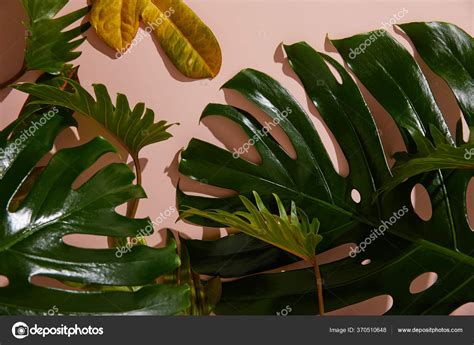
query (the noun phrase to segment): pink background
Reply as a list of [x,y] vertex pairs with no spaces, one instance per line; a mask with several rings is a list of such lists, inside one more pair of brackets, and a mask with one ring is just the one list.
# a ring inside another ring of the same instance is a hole
[[[258,111],[233,93],[219,90],[220,86],[243,68],[250,67],[266,72],[285,85],[307,110],[314,115],[313,120],[336,165],[341,172],[347,171],[345,159],[320,120],[316,110],[307,100],[303,89],[298,83],[286,62],[280,47],[281,42],[288,44],[305,40],[318,50],[327,51],[341,63],[340,58],[325,39],[327,35],[332,38],[342,38],[361,32],[380,28],[382,24],[404,9],[406,13],[400,22],[421,21],[445,21],[455,23],[472,35],[474,31],[474,0],[367,1],[351,0],[342,1],[246,0],[188,0],[186,1],[211,28],[219,40],[223,55],[223,64],[220,74],[213,80],[192,81],[181,76],[163,54],[154,39],[147,37],[121,59],[114,59],[115,53],[101,42],[91,29],[87,34],[88,39],[80,48],[84,54],[74,63],[80,65],[80,82],[90,91],[92,83],[104,83],[112,95],[118,92],[126,94],[132,104],[141,101],[156,112],[156,118],[181,123],[170,129],[174,137],[168,141],[150,146],[141,151],[142,162],[146,164],[142,180],[149,198],[141,201],[137,216],[155,219],[175,204],[175,187],[179,178],[183,189],[225,195],[231,192],[212,188],[180,176],[177,171],[179,153],[193,137],[209,141],[223,147],[238,147],[247,140],[242,130],[232,123],[216,117],[199,124],[198,119],[205,105],[211,102],[225,102],[242,107],[262,116]],[[0,80],[6,80],[20,68],[24,46],[24,33],[21,23],[25,16],[18,0],[3,0],[0,6]],[[400,136],[385,111],[368,94],[368,101],[381,132],[385,150],[389,154],[403,149]],[[460,111],[451,93],[440,79],[427,70],[434,91],[453,131]],[[0,128],[4,127],[17,116],[27,95],[7,89],[0,91]],[[99,134],[107,136],[89,120],[79,117],[80,131],[67,131],[58,139],[57,148],[70,147],[89,140]],[[158,226],[150,242],[154,246],[160,242],[159,230],[167,227],[184,232],[194,238],[202,238],[202,228],[176,221],[176,212]],[[335,313],[356,314],[382,314],[390,304],[386,296],[379,296],[369,304],[350,307]],[[70,243],[90,247],[105,247],[105,238],[75,236],[66,240]],[[424,200],[422,191],[418,191],[414,199],[421,215],[430,216],[429,201]],[[64,13],[86,5],[86,0],[71,0]],[[340,250],[325,254],[321,258],[325,263],[341,256]],[[215,238],[226,231],[207,231],[205,238]],[[474,308],[472,303],[457,312],[474,314]],[[432,274],[419,279],[421,286],[434,278]],[[411,51],[414,51],[400,34],[394,35]],[[95,166],[95,170],[103,163],[117,158],[110,155]],[[474,205],[470,199],[471,225],[474,218]],[[34,80],[36,73],[30,73],[21,80]],[[258,156],[252,151],[247,159],[258,161]],[[469,189],[474,190],[472,180]]]

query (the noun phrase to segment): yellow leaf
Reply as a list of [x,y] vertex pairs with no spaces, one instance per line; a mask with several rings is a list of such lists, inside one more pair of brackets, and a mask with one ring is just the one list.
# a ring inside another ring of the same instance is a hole
[[118,51],[124,51],[128,49],[138,30],[139,26],[139,16],[147,6],[151,0],[94,0],[92,4],[91,17],[90,22],[95,29],[99,37],[108,45]]
[[220,69],[222,61],[221,51],[217,40],[213,33],[191,9],[180,0],[153,0],[147,6],[143,12],[142,17],[148,28],[153,29],[153,32],[164,51],[179,71],[189,78],[204,78],[216,76]]

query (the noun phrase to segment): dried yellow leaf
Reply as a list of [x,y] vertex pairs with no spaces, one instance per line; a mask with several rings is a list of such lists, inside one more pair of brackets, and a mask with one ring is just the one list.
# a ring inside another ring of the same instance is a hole
[[91,17],[90,22],[95,29],[99,37],[108,45],[118,51],[123,51],[128,49],[138,30],[139,26],[139,16],[151,1],[149,0],[94,0],[92,4]]
[[220,69],[222,61],[221,51],[217,40],[213,33],[191,9],[180,0],[152,0],[146,7],[142,13],[142,17],[148,28],[152,29],[154,34],[159,42],[164,51],[179,71],[189,78],[204,78],[216,76]]

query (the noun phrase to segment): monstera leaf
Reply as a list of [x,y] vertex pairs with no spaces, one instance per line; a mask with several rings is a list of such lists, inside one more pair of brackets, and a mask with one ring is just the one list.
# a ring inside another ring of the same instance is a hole
[[[138,231],[149,225],[149,219],[132,219],[116,214],[115,208],[129,199],[145,197],[142,187],[132,184],[134,175],[125,164],[111,164],[103,168],[82,185],[72,188],[73,184],[80,175],[103,155],[116,150],[108,142],[99,137],[84,145],[59,151],[51,159],[47,166],[39,171],[34,168],[42,157],[49,152],[58,133],[72,122],[69,114],[61,109],[55,114],[38,114],[30,116],[27,130],[17,131],[20,120],[13,123],[0,133],[0,246],[0,273],[8,278],[9,285],[0,289],[0,314],[45,314],[55,305],[61,314],[155,314],[166,315],[181,313],[189,306],[189,290],[187,286],[157,285],[153,282],[156,278],[177,268],[180,261],[176,252],[176,244],[172,241],[162,250],[139,245],[119,258],[115,249],[89,249],[74,247],[65,243],[63,237],[69,234],[86,234],[102,236],[128,237],[137,236]],[[32,282],[32,277],[42,276],[79,284],[128,287],[141,286],[137,292],[115,291],[77,291],[39,286]]]
[[[212,104],[205,109],[202,117],[216,115],[226,117],[239,125],[253,141],[261,160],[260,164],[252,163],[228,151],[194,138],[183,153],[179,168],[181,173],[194,179],[237,192],[235,196],[220,198],[189,195],[178,189],[178,200],[181,212],[191,207],[202,210],[217,209],[233,213],[243,210],[238,196],[249,197],[254,189],[268,206],[272,193],[278,194],[284,205],[293,200],[311,218],[319,218],[320,234],[324,239],[319,246],[320,251],[351,242],[353,247],[347,258],[320,266],[324,282],[325,308],[329,311],[360,302],[372,297],[389,294],[394,299],[389,314],[447,314],[463,304],[471,301],[474,284],[473,232],[468,222],[466,199],[467,186],[474,172],[466,169],[438,170],[414,176],[391,190],[378,195],[379,190],[392,181],[392,173],[387,164],[379,135],[370,111],[357,85],[346,70],[330,56],[317,52],[304,42],[285,47],[289,62],[327,126],[334,135],[348,162],[350,172],[345,177],[337,173],[309,117],[282,85],[263,73],[249,69],[242,71],[223,86],[238,92],[265,112],[286,133],[297,155],[291,158],[271,135],[262,135],[263,125],[247,112],[231,106]],[[291,305],[294,314],[314,314],[316,302],[313,296],[314,274],[308,269],[262,274],[297,260],[274,247],[241,233],[213,241],[186,240],[193,268],[198,272],[206,275],[235,278],[250,274],[251,276],[223,283],[222,298],[215,311],[219,314],[274,314],[284,305]],[[388,33],[376,31],[333,42],[352,71],[391,116],[400,130],[409,154],[417,155],[420,143],[428,141],[434,146],[440,142],[455,148],[456,144],[430,89],[428,82],[413,57]],[[438,40],[430,41],[433,51],[444,52],[437,57],[450,56],[450,49],[472,62],[472,46],[466,46],[472,39],[460,30],[444,30],[444,24],[428,24]],[[432,215],[428,220],[419,219],[412,206],[410,196],[415,184],[424,185],[431,199]],[[410,283],[425,272],[437,272],[438,282],[416,296],[410,292]],[[191,221],[208,226],[219,226],[224,224],[194,216]],[[472,106],[472,99],[462,98],[464,104],[463,113]],[[472,83],[472,74],[464,73],[466,88]],[[339,83],[328,66],[333,67],[343,81]],[[359,193],[360,199],[352,199],[354,189]],[[289,109],[287,116],[281,116],[284,109]],[[437,65],[449,64],[451,58]],[[461,89],[462,81],[456,83]]]
[[470,129],[470,141],[474,141],[474,104],[471,97],[474,93],[474,48],[473,38],[460,28],[452,24],[440,22],[430,22],[428,23],[409,23],[400,25],[415,45],[418,52],[429,67],[438,75],[445,80],[453,92],[463,113],[465,119]]

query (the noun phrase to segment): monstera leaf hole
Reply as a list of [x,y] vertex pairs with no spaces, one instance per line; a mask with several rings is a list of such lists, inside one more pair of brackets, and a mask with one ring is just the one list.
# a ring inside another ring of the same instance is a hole
[[468,221],[471,231],[474,231],[474,177],[470,179],[466,192],[466,198],[467,215]]
[[452,313],[449,314],[452,316],[458,316],[456,315],[463,316],[470,315],[474,309],[474,302],[468,302],[455,309]]
[[70,284],[68,285],[54,278],[48,276],[40,275],[35,275],[30,278],[30,280],[31,284],[36,286],[41,287],[52,289],[58,289],[68,291],[80,291],[83,289],[78,286],[80,285],[74,286],[74,284]]
[[352,200],[356,203],[360,203],[361,199],[361,197],[360,193],[357,189],[353,189],[351,192],[351,194]]
[[356,316],[374,316],[383,315],[391,309],[393,305],[393,300],[392,296],[388,295],[380,295],[371,298],[367,300],[344,307],[343,308],[326,313],[325,315],[332,316],[345,316],[349,315]]
[[470,133],[470,129],[463,115],[460,118],[461,123],[462,135],[463,142],[466,143],[469,141]]
[[63,237],[63,242],[68,245],[73,247],[89,249],[104,249],[108,248],[107,240],[107,236],[94,235],[90,234],[69,234]]
[[435,284],[438,279],[438,277],[437,273],[433,272],[426,272],[421,274],[417,277],[410,283],[409,290],[411,294],[417,294],[422,292],[428,289]]
[[8,277],[0,274],[0,288],[3,288],[8,286],[9,285],[9,281]]
[[371,260],[370,259],[366,259],[362,261],[361,264],[361,265],[365,266],[370,264],[371,262]]
[[414,211],[422,220],[427,221],[431,220],[432,214],[432,206],[430,197],[428,192],[422,184],[418,183],[413,188],[411,192],[411,201]]

